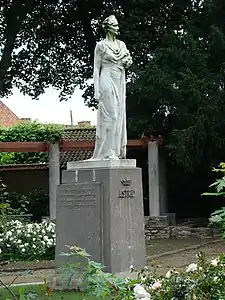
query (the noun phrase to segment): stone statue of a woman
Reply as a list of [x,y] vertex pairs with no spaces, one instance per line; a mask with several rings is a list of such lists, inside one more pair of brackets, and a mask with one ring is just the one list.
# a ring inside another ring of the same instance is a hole
[[129,52],[126,47],[125,43],[115,38],[119,30],[118,21],[113,14],[104,20],[103,25],[106,35],[105,39],[97,43],[94,56],[94,82],[95,98],[98,102],[98,109],[96,135],[96,140],[94,152],[92,160],[115,159],[125,158],[126,156],[127,135],[126,122],[126,105],[125,101],[126,95],[125,69],[129,67],[132,63],[132,59]]

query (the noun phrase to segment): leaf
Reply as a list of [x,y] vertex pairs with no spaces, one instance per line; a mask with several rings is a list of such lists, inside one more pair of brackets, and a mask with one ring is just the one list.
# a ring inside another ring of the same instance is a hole
[[25,299],[28,300],[38,299],[38,294],[35,292],[31,292],[33,291],[26,293],[25,295]]
[[219,192],[221,193],[213,192],[215,193],[211,192],[213,193],[206,192],[200,195],[205,196],[224,196],[225,194],[225,192]]

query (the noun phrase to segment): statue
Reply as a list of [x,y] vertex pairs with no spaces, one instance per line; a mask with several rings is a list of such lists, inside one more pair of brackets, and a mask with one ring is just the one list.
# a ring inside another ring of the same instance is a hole
[[104,20],[103,25],[106,34],[106,38],[96,44],[94,56],[94,88],[95,92],[94,96],[98,103],[97,125],[96,132],[96,139],[94,152],[91,160],[116,159],[126,158],[127,133],[126,124],[126,105],[125,101],[126,95],[125,69],[129,67],[132,63],[132,59],[129,52],[126,47],[125,43],[115,38],[119,30],[118,21],[113,14]]

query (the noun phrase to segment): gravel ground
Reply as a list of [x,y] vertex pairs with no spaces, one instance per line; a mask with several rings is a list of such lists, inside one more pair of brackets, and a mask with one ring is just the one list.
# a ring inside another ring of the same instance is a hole
[[225,253],[225,243],[221,242],[218,243],[204,246],[198,249],[191,250],[185,251],[181,253],[174,254],[162,257],[163,258],[156,259],[153,261],[148,263],[153,264],[159,266],[157,271],[160,274],[164,274],[169,270],[173,268],[178,268],[176,269],[182,268],[190,264],[190,263],[194,263],[197,261],[196,254],[200,252],[201,251],[205,253],[207,259],[210,259],[215,257],[221,254],[221,253]]

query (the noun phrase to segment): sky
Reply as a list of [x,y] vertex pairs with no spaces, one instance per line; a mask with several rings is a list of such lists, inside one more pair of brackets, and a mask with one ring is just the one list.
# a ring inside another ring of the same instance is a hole
[[75,126],[79,121],[91,121],[91,125],[96,125],[97,121],[97,111],[92,111],[92,109],[84,105],[84,101],[82,97],[82,90],[77,89],[72,97],[67,101],[60,102],[58,96],[59,92],[51,88],[47,89],[45,94],[41,95],[39,100],[32,100],[29,96],[25,96],[18,91],[17,89],[13,89],[13,95],[8,98],[0,99],[20,118],[30,118],[33,120],[37,120],[43,123],[52,123],[63,124],[67,125],[70,124],[70,110],[72,110],[73,116],[73,122]]

